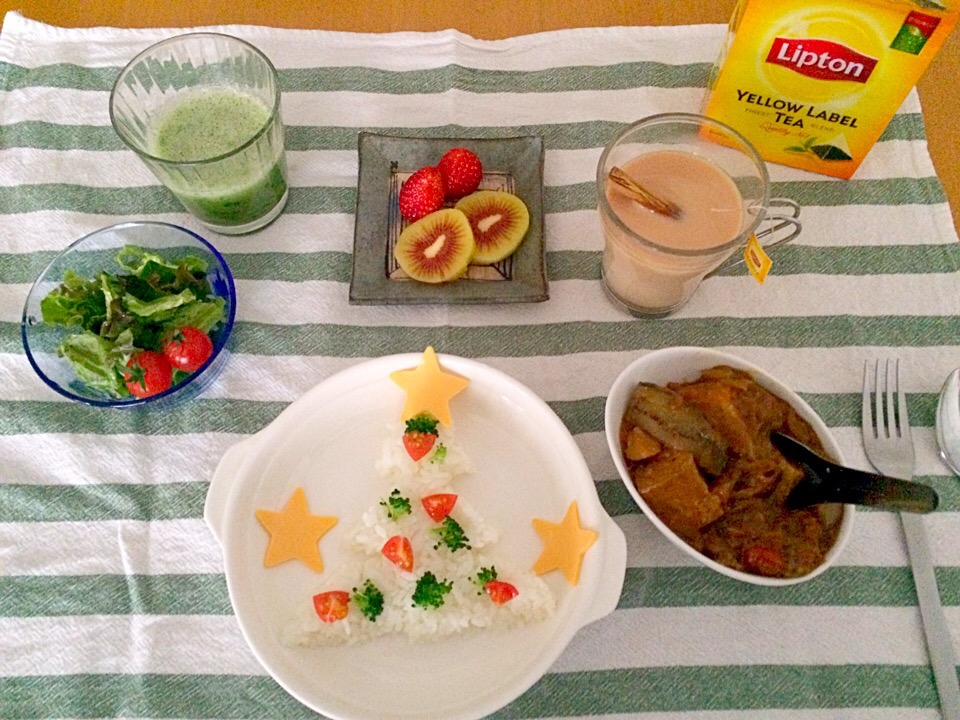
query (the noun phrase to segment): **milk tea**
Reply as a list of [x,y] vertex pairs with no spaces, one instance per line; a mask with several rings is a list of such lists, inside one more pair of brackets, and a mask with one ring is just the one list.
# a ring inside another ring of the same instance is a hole
[[[641,154],[624,163],[622,169],[629,177],[642,179],[645,188],[654,195],[667,199],[682,208],[682,215],[676,219],[654,213],[625,194],[613,183],[608,183],[604,190],[611,214],[601,213],[605,242],[602,260],[603,279],[607,288],[621,303],[650,315],[666,314],[684,303],[692,294],[706,273],[713,269],[738,249],[730,244],[742,232],[744,200],[735,183],[721,168],[693,153],[673,150],[659,150]],[[645,238],[649,243],[641,243],[635,236]]]
[[728,124],[745,136],[768,161],[843,178],[851,177],[957,22],[960,4],[954,0],[739,0],[724,48],[713,72],[703,114]]

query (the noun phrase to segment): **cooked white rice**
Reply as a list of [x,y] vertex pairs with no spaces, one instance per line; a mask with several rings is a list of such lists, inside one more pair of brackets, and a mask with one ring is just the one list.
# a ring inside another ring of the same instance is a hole
[[[324,645],[352,643],[391,633],[401,633],[413,638],[439,638],[471,628],[483,628],[538,621],[551,616],[556,602],[546,583],[530,571],[518,569],[509,557],[509,548],[499,547],[500,532],[488,522],[460,494],[450,516],[460,524],[471,546],[452,551],[440,543],[434,531],[438,526],[425,512],[420,501],[423,496],[439,492],[455,492],[453,480],[473,470],[451,430],[441,428],[440,441],[448,448],[444,463],[429,463],[429,457],[413,463],[402,446],[403,425],[389,428],[389,437],[377,466],[382,491],[345,542],[350,566],[327,569],[312,593],[341,589],[351,592],[369,580],[384,594],[384,611],[373,621],[368,620],[351,601],[347,618],[330,624],[321,621],[312,607],[312,595],[308,595],[283,631],[281,640],[288,645]],[[440,581],[453,582],[441,608],[415,607],[412,598],[418,579],[429,570]],[[475,579],[482,568],[496,567],[497,579],[514,584],[519,594],[504,605],[495,605]],[[410,539],[414,558],[414,571],[407,574],[382,557],[381,550],[388,538],[400,534]],[[395,489],[410,500],[412,513],[391,521],[381,503]]]
[[[422,557],[439,540],[433,531],[437,526],[425,513],[421,501],[424,495],[417,492],[411,495],[406,491],[397,489],[410,500],[412,512],[394,520],[389,519],[386,508],[378,504],[365,512],[360,522],[347,541],[347,549],[380,559],[382,546],[391,536],[402,535],[409,539],[413,548],[415,557]],[[500,538],[497,528],[485,522],[478,512],[462,496],[458,496],[454,509],[451,515],[462,527],[472,549],[477,551],[497,542]],[[456,493],[452,488],[444,487],[425,493]],[[448,554],[455,555],[465,555],[465,549]],[[390,492],[384,492],[385,499]]]

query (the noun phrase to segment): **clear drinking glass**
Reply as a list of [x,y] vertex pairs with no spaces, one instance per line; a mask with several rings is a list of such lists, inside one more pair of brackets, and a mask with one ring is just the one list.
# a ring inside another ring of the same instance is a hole
[[223,234],[243,234],[263,228],[280,214],[288,198],[280,92],[276,70],[268,58],[254,46],[235,37],[213,33],[192,33],[164,40],[144,50],[121,71],[110,96],[111,123],[120,137],[194,216],[210,229]]
[[[680,112],[651,116],[625,127],[609,142],[600,159],[597,171],[598,208],[605,240],[601,272],[605,290],[617,305],[636,317],[664,317],[687,302],[707,275],[727,265],[736,251],[744,249],[752,235],[767,249],[794,239],[800,232],[799,206],[791,200],[769,197],[770,183],[765,163],[750,143],[732,128],[702,116]],[[664,198],[681,204],[681,218],[656,218],[651,211],[626,198],[608,176],[616,166],[649,190],[667,189]]]

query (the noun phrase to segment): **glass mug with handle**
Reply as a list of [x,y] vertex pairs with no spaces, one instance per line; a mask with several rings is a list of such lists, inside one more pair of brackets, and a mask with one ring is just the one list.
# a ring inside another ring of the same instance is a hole
[[[598,208],[605,240],[602,261],[602,277],[605,290],[617,305],[636,317],[664,317],[686,304],[705,277],[734,262],[734,253],[744,250],[752,235],[767,249],[791,241],[800,233],[799,206],[790,200],[769,198],[770,183],[766,165],[753,146],[731,127],[697,114],[673,113],[650,116],[626,127],[613,138],[601,155],[597,171]],[[635,182],[655,197],[652,203],[611,179],[611,171]],[[652,209],[658,199],[674,204],[678,212],[671,214],[669,206]]]
[[177,36],[157,43],[141,52],[120,72],[110,96],[110,118],[116,132],[197,220],[216,232],[233,235],[253,232],[272,222],[284,208],[288,197],[283,125],[280,115],[280,93],[276,69],[258,48],[238,38],[222,34],[201,32]]

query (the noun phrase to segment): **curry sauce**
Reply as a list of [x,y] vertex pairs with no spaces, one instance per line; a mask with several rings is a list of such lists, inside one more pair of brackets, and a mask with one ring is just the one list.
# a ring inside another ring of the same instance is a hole
[[705,370],[696,381],[660,386],[642,383],[633,391],[620,427],[620,445],[635,487],[655,514],[690,546],[719,563],[739,571],[771,577],[790,578],[808,574],[821,564],[838,537],[842,508],[835,506],[817,506],[796,510],[785,507],[786,498],[803,476],[803,472],[788,461],[770,441],[771,432],[785,433],[825,456],[823,445],[813,428],[785,401],[758,384],[750,374],[724,365]]

